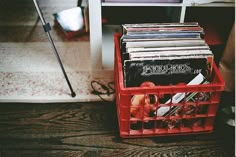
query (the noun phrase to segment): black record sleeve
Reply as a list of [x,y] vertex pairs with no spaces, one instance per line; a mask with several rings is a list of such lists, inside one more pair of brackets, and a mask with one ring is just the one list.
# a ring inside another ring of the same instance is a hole
[[174,85],[180,83],[187,83],[200,73],[202,73],[205,77],[207,74],[207,58],[193,58],[191,59],[176,59],[168,60],[170,59],[160,60],[125,60],[124,63],[124,83],[126,87],[136,87],[140,86],[143,82],[150,81],[154,83],[156,85]]

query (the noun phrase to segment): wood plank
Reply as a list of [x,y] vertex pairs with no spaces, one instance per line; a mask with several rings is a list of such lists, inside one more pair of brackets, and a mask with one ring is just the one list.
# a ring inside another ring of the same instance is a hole
[[17,157],[23,157],[27,156],[34,157],[42,156],[47,157],[102,157],[112,157],[110,156],[117,157],[124,157],[137,156],[148,157],[152,156],[159,157],[191,157],[199,157],[200,155],[206,157],[210,156],[219,157],[227,157],[226,154],[216,154],[220,152],[210,152],[208,151],[200,153],[178,151],[176,152],[170,152],[170,150],[166,150],[160,151],[157,149],[149,150],[151,149],[134,149],[114,150],[99,150],[101,149],[89,150],[84,149],[82,150],[76,150],[78,151],[71,150],[68,151],[64,150],[61,151],[57,150],[51,151],[47,150],[35,151],[19,151],[21,150],[15,151],[4,151],[0,154],[5,157],[12,157],[16,155],[17,153]]
[[[47,37],[43,30],[41,22],[38,18],[38,15],[32,1],[28,0],[21,1],[21,3],[17,3],[16,0],[7,1],[5,0],[1,0],[0,5],[0,34],[1,34],[0,38],[0,42],[28,42],[43,41],[48,42]],[[53,27],[51,31],[52,38],[56,41],[89,41],[89,33],[77,36],[72,39],[67,39],[64,34],[63,30],[59,26],[55,24],[53,14],[60,11],[71,8],[76,7],[76,0],[70,0],[71,4],[70,2],[68,6],[68,1],[60,0],[60,3],[55,4],[55,0],[51,0],[47,1],[43,0],[45,2],[40,1],[40,6],[44,17],[46,22],[50,23],[51,27]]]
[[195,157],[202,156],[226,156],[227,154],[217,140],[216,134],[210,134],[186,136],[160,137],[148,138],[122,139],[119,137],[117,121],[115,103],[96,102],[94,103],[74,103],[52,104],[0,104],[0,156],[13,156],[17,154],[20,156],[102,156],[171,156],[191,156]]
[[[46,33],[44,33],[43,28],[42,26],[37,25],[35,26],[0,26],[0,34],[1,34],[0,38],[0,42],[48,42],[48,39]],[[64,32],[59,28],[61,27],[53,26],[54,27],[50,32],[54,41],[57,42],[61,41],[65,42],[70,41],[89,41],[89,35],[87,34],[82,34],[74,37],[70,39],[67,39],[64,34]]]

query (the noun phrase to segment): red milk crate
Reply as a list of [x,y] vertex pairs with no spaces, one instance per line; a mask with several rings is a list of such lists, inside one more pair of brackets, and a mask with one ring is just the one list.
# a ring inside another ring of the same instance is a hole
[[[220,100],[221,93],[224,88],[224,81],[218,70],[216,65],[213,66],[213,79],[209,84],[193,85],[175,85],[165,86],[143,87],[124,87],[122,65],[119,41],[120,37],[120,34],[114,34],[115,50],[115,56],[114,73],[116,93],[116,102],[119,125],[120,136],[123,138],[146,137],[177,135],[183,135],[201,133],[209,133],[213,131],[214,120]],[[133,106],[131,104],[135,97],[145,98],[147,96],[152,96],[154,101],[151,105],[142,104]],[[179,94],[184,94],[184,99],[179,103],[172,102],[173,97]],[[176,108],[175,114],[159,115],[158,112],[169,111]],[[170,100],[167,104],[160,101],[165,96],[169,96]],[[186,100],[187,96],[192,94],[194,95],[195,100],[193,101]],[[146,115],[146,112],[152,110],[154,113]],[[136,117],[132,115],[136,113]]]

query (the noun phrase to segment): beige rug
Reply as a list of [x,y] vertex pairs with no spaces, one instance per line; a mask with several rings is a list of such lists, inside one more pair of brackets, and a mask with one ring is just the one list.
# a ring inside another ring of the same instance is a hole
[[[108,83],[113,81],[113,71],[105,71],[90,70],[89,42],[56,42],[55,44],[57,48],[72,86],[77,96],[73,99],[70,95],[70,91],[63,74],[56,59],[49,43],[43,42],[12,43],[11,43],[0,43],[0,102],[73,102],[96,101],[101,101],[101,98],[91,93],[93,90],[91,86],[91,81],[97,81],[107,86]],[[103,98],[110,101],[113,100],[113,95],[102,95]],[[98,85],[95,89],[99,89]]]

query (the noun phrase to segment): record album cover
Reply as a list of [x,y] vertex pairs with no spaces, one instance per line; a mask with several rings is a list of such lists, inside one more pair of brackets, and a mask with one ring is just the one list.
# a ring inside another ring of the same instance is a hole
[[178,59],[150,60],[125,60],[124,63],[124,79],[125,77],[124,83],[126,87],[136,87],[140,86],[143,82],[149,81],[154,83],[156,85],[174,85],[180,83],[187,83],[200,73],[202,73],[204,77],[205,76],[209,73],[208,70],[208,63],[207,58],[194,58],[190,59],[186,58],[188,59]]

